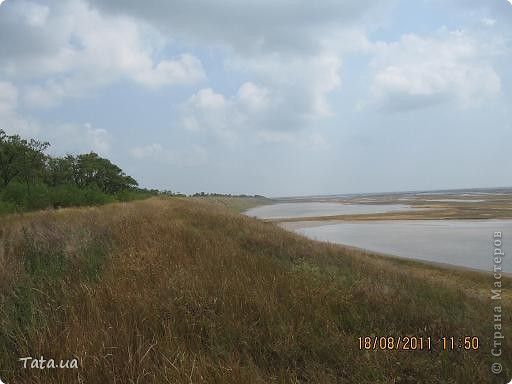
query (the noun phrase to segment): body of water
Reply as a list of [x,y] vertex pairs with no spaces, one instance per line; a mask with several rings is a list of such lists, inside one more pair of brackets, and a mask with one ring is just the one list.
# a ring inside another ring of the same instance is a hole
[[283,227],[293,230],[310,238],[325,241],[363,248],[368,250],[402,257],[452,265],[492,272],[493,264],[493,233],[501,231],[503,235],[503,244],[502,248],[506,254],[502,263],[503,270],[512,274],[512,220],[386,220],[380,221],[351,222],[347,221],[325,222],[298,222],[282,223]]
[[[340,215],[363,214],[384,213],[389,212],[413,210],[410,206],[403,204],[381,204],[377,205],[365,204],[350,204],[331,202],[301,202],[299,203],[282,203],[270,205],[266,205],[253,208],[245,212],[246,215],[264,219],[280,219],[304,217],[315,217]],[[417,211],[422,209],[413,209]]]

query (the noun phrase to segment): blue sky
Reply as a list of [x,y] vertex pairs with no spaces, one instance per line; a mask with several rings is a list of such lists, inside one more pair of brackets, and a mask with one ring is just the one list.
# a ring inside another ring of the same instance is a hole
[[512,6],[507,0],[337,1],[184,1],[81,0],[51,1],[6,0],[0,7],[0,127],[9,133],[52,141],[52,154],[94,151],[113,160],[144,186],[190,193],[199,191],[258,194],[273,196],[501,186],[512,186],[512,159],[508,153],[512,136],[511,85],[512,39]]

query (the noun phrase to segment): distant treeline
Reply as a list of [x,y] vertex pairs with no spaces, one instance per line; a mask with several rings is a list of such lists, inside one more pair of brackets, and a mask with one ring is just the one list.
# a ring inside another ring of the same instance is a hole
[[256,195],[236,194],[229,194],[211,193],[200,192],[189,196],[196,197],[236,197],[249,198],[247,197],[256,198],[265,198],[264,196],[260,195]]
[[117,165],[93,152],[74,156],[54,157],[44,153],[50,147],[49,143],[32,139],[26,140],[17,135],[8,135],[0,129],[0,213],[15,212],[48,208],[102,204],[117,201],[126,201],[143,198],[158,194],[157,190],[140,189],[136,180],[123,172]]

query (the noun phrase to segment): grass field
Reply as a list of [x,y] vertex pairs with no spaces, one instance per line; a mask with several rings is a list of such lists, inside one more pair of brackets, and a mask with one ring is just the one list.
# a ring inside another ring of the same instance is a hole
[[262,196],[254,197],[236,197],[214,196],[209,196],[205,197],[193,197],[192,199],[195,201],[204,201],[217,206],[226,208],[233,211],[240,213],[251,208],[262,205],[271,204],[274,202],[273,200]]
[[[308,240],[269,223],[243,216],[229,208],[229,201],[212,202],[207,199],[155,198],[92,208],[67,209],[1,217],[0,232],[0,378],[7,383],[500,383],[512,375],[512,344],[505,339],[500,359],[505,371],[497,377],[490,372],[493,324],[492,276],[475,272],[452,270],[374,255]],[[432,337],[432,351],[360,351],[358,337],[382,335]],[[23,369],[18,359],[26,356],[79,360],[79,369]],[[443,337],[479,336],[477,351],[443,351],[439,339]],[[505,293],[502,299],[504,332],[511,327],[512,299],[506,288],[512,286],[510,278],[503,278]],[[234,208],[243,209],[239,201]]]

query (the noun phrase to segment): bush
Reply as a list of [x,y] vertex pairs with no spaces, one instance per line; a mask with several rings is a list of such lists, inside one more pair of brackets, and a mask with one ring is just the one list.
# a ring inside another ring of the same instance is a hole
[[149,192],[134,190],[125,190],[120,192],[115,195],[109,195],[105,193],[97,186],[92,186],[82,189],[75,185],[71,184],[64,184],[53,187],[49,187],[45,184],[36,184],[31,186],[29,191],[24,183],[12,181],[4,190],[0,190],[0,215],[14,212],[44,209],[50,207],[61,208],[77,206],[98,205],[119,201],[124,201],[124,202],[143,199],[153,196],[153,194]]
[[51,202],[49,189],[48,189],[47,185],[43,184],[34,184],[27,193],[27,202],[26,207],[31,210],[35,210],[47,208],[51,206]]
[[26,207],[28,199],[28,195],[26,186],[18,182],[10,182],[4,190],[2,196],[2,200],[8,203],[13,204],[19,208]]
[[16,212],[17,210],[17,206],[14,204],[13,203],[0,200],[0,215],[10,213]]
[[50,207],[63,207],[104,204],[116,201],[129,201],[147,197],[158,192],[139,189],[137,181],[130,176],[125,174],[122,169],[108,159],[104,158],[93,152],[74,156],[70,154],[63,157],[53,157],[44,153],[51,144],[33,139],[24,139],[17,135],[9,135],[0,128],[0,178],[4,187],[0,192],[0,213],[8,213],[14,211],[26,211],[42,209]]
[[96,186],[92,186],[84,189],[84,201],[85,205],[96,205],[109,203],[115,201],[115,198],[106,194],[102,192],[100,188]]
[[155,195],[154,193],[142,191],[132,190],[124,190],[119,192],[115,195],[115,196],[117,200],[123,202],[127,202],[136,200],[145,199],[151,197]]
[[8,211],[32,210],[43,209],[51,206],[51,200],[48,188],[45,184],[35,184],[30,186],[29,190],[25,184],[18,182],[11,182],[4,190],[1,197],[3,204],[10,207]]
[[52,188],[50,193],[51,197],[52,205],[56,208],[85,205],[85,191],[81,190],[77,186],[73,185],[65,184],[67,185],[62,185]]

